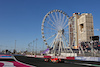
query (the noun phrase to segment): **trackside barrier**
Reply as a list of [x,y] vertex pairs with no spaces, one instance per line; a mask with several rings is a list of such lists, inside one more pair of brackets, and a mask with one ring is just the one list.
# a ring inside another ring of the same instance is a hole
[[33,57],[37,57],[34,55],[30,56]]
[[37,55],[34,57],[40,58],[44,58],[44,56],[38,55]]
[[73,57],[77,56],[77,53],[61,53],[61,56],[69,57]]
[[30,57],[43,58],[53,58],[66,59],[71,60],[75,60],[75,57],[70,57],[58,56],[47,56],[35,55],[25,55],[29,57]]
[[99,58],[100,57],[75,57],[75,60],[79,60],[86,61],[100,61]]
[[82,57],[75,57],[75,60],[82,60]]
[[51,58],[51,56],[44,56],[44,58]]
[[66,59],[66,57],[60,56],[57,57],[60,59]]
[[14,58],[10,55],[0,55],[0,59],[12,59]]
[[1,56],[12,56],[10,55],[0,55]]
[[51,56],[51,58],[59,58],[56,56]]
[[75,60],[75,57],[66,57],[66,59],[71,60]]
[[88,61],[99,61],[100,63],[100,57],[79,57],[81,56],[74,57],[70,57],[58,56],[45,56],[33,55],[27,55],[25,56],[32,57],[45,58],[57,58],[62,59],[75,60]]
[[35,56],[36,55],[25,55],[29,57]]
[[100,61],[100,57],[98,57],[98,61]]

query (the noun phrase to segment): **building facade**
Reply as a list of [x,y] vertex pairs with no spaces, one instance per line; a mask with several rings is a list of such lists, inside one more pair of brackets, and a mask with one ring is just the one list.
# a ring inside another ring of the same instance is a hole
[[93,18],[92,14],[86,13],[81,14],[79,13],[73,13],[73,17],[72,15],[70,22],[71,20],[71,23],[69,27],[70,36],[69,34],[70,44],[73,45],[74,43],[74,48],[76,48],[77,49],[80,42],[90,42],[91,41],[90,37],[93,36],[94,36],[94,32],[93,23]]

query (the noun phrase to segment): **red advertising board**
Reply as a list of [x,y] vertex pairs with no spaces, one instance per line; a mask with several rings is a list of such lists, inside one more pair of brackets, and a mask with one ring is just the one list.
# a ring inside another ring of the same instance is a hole
[[75,57],[66,57],[66,59],[71,60],[75,60]]

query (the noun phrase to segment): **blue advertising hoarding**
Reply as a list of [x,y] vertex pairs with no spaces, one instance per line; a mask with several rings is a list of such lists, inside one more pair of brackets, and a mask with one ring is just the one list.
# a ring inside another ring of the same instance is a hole
[[100,59],[97,57],[75,57],[75,60],[79,60],[86,61],[99,61]]

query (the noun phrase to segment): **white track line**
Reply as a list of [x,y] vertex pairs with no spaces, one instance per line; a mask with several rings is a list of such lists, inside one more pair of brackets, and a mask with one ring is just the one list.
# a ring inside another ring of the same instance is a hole
[[91,66],[91,64],[79,63],[73,63],[75,64],[82,65]]
[[96,66],[100,67],[100,65],[95,64],[91,64],[81,63],[73,63],[75,64],[82,65],[91,66],[95,66],[98,67]]
[[26,64],[17,60],[14,56],[11,56],[15,59],[14,60],[25,65],[27,65],[33,67],[37,67],[35,66],[31,66],[33,65]]

